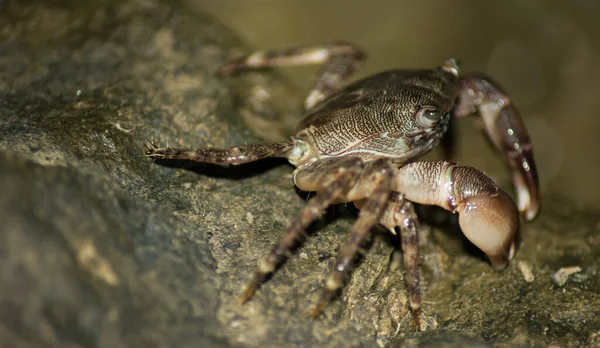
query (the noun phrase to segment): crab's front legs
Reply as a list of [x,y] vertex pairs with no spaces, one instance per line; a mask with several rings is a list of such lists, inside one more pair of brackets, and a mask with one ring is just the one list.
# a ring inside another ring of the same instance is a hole
[[494,269],[499,270],[504,269],[513,255],[515,244],[514,237],[519,225],[518,211],[512,199],[503,191],[488,177],[481,172],[471,167],[461,166],[442,161],[422,161],[408,164],[398,169],[393,186],[393,190],[405,194],[406,199],[422,204],[437,205],[451,211],[459,213],[459,224],[465,236],[488,256]]
[[532,220],[537,215],[539,208],[539,181],[529,134],[517,109],[507,94],[490,78],[481,74],[469,74],[461,77],[461,90],[458,103],[455,109],[455,115],[459,117],[474,114],[478,115],[482,121],[483,130],[499,152],[505,155],[513,176],[513,182],[516,190],[519,209],[525,216],[526,220]]

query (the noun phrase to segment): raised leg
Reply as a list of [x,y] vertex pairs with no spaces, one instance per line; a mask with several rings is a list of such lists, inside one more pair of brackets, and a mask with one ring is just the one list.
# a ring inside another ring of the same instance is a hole
[[393,190],[405,194],[408,201],[424,204],[437,205],[450,211],[459,213],[459,224],[466,237],[487,255],[496,270],[504,269],[513,255],[515,246],[514,237],[519,225],[518,211],[512,199],[489,178],[479,171],[471,167],[459,166],[445,161],[422,161],[408,164],[398,169],[393,184]]
[[242,293],[241,298],[242,304],[250,299],[266,278],[288,255],[290,250],[295,244],[303,232],[314,219],[318,216],[331,204],[343,197],[354,185],[359,177],[361,170],[361,160],[357,158],[334,158],[316,162],[314,166],[308,165],[296,170],[295,177],[307,176],[316,180],[322,185],[319,193],[307,203],[301,213],[286,231],[281,239],[266,256],[259,261],[258,267],[251,281]]
[[228,149],[205,148],[197,149],[186,149],[165,147],[161,147],[154,143],[146,143],[146,155],[155,159],[178,160],[187,160],[208,163],[237,165],[250,162],[269,157],[286,157],[288,153],[293,147],[293,141],[283,141],[279,142],[275,142],[232,147]]
[[361,244],[368,238],[371,228],[378,223],[389,198],[391,181],[393,173],[393,169],[386,159],[370,162],[364,171],[359,182],[355,186],[350,195],[349,200],[361,199],[365,199],[365,203],[361,208],[358,219],[353,226],[351,230],[348,238],[341,248],[333,270],[327,279],[326,284],[318,303],[311,313],[312,318],[318,317],[326,307],[333,296],[342,285],[348,274],[354,260],[359,252]]
[[462,89],[455,115],[459,117],[476,113],[481,117],[484,132],[498,150],[505,155],[512,172],[513,180],[517,193],[519,210],[524,214],[527,220],[532,220],[537,215],[539,208],[539,181],[531,143],[527,130],[516,108],[506,93],[502,91],[498,84],[488,77],[480,74],[472,74],[461,77]]
[[323,64],[313,88],[305,102],[305,109],[310,109],[319,102],[340,88],[344,80],[354,72],[359,62],[365,59],[365,55],[360,49],[353,45],[345,42],[335,42],[327,44],[285,48],[266,51],[260,51],[233,60],[220,67],[217,72],[221,74],[230,74],[253,69],[283,66],[293,66],[313,64]]

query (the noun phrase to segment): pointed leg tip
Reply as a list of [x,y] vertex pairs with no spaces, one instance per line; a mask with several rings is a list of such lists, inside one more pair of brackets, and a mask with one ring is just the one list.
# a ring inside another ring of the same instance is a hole
[[537,216],[538,214],[539,208],[536,204],[535,206],[530,206],[522,210],[522,214],[524,215],[526,221],[530,221],[534,220]]
[[327,305],[327,302],[325,301],[321,301],[316,307],[312,309],[309,315],[312,320],[316,320],[323,312]]
[[414,322],[415,327],[414,327],[417,332],[423,332],[432,329],[436,329],[440,326],[437,320],[434,316],[427,316],[424,312],[420,311],[415,314],[413,324]]
[[250,300],[254,295],[261,285],[268,273],[264,273],[260,272],[255,273],[250,283],[248,284],[240,295],[240,302],[243,304]]
[[332,289],[326,287],[323,291],[323,292],[316,307],[310,312],[310,316],[313,320],[314,319],[318,318],[323,312],[328,305],[335,292],[338,288]]
[[539,211],[539,205],[537,201],[532,201],[528,194],[524,199],[521,194],[518,199],[518,208],[519,212],[523,215],[526,221],[531,221],[535,219]]
[[249,301],[252,298],[256,291],[257,290],[251,287],[248,287],[240,294],[239,299],[239,300],[242,305]]
[[413,327],[416,332],[424,331],[422,326],[421,319],[421,312],[419,311],[415,312],[413,312]]
[[167,147],[162,147],[162,146],[154,140],[150,142],[146,142],[144,148],[145,146],[144,156],[149,157],[155,159],[163,159],[168,156],[171,152],[171,148]]
[[321,314],[322,312],[323,311],[317,308],[314,308],[310,313],[309,315],[312,320],[316,320]]
[[147,157],[159,157],[159,156],[158,152],[160,147],[157,142],[153,141],[147,142],[144,145],[144,155]]
[[515,175],[514,179],[517,195],[516,200],[518,204],[518,208],[520,212],[524,217],[526,221],[532,221],[538,215],[540,202],[539,191],[539,185],[536,178],[534,180],[532,176],[524,176]]
[[151,152],[158,148],[157,143],[153,140],[151,141],[146,141],[144,145],[145,151],[148,152],[146,153]]

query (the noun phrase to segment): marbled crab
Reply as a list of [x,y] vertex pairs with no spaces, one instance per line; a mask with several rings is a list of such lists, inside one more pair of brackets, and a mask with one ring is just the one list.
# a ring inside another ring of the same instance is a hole
[[[435,205],[459,214],[459,225],[466,237],[487,255],[494,269],[504,269],[514,254],[516,232],[519,226],[519,210],[529,221],[536,216],[539,206],[539,185],[530,139],[518,111],[506,93],[488,77],[481,74],[460,74],[456,59],[448,59],[439,68],[431,70],[394,70],[382,72],[343,87],[343,82],[366,56],[353,44],[338,42],[328,44],[257,52],[231,61],[221,67],[219,73],[225,75],[252,69],[290,65],[323,64],[313,88],[305,101],[305,115],[291,140],[232,147],[228,149],[203,148],[199,149],[180,149],[148,144],[147,155],[159,159],[180,159],[193,161],[236,165],[271,157],[285,157],[296,167],[293,176],[295,185],[302,190],[319,192],[307,204],[272,250],[260,260],[254,276],[241,295],[242,302],[249,300],[267,277],[287,256],[301,234],[330,204],[353,201],[360,212],[347,240],[341,247],[336,263],[326,282],[320,301],[311,313],[312,318],[319,316],[346,278],[362,243],[366,240],[372,227],[379,223],[393,233],[399,228],[405,269],[409,304],[419,329],[421,314],[420,277],[418,263],[418,219],[412,203]],[[518,208],[510,197],[487,176],[477,169],[444,161],[417,161],[418,157],[438,146],[451,117],[462,117],[475,114],[481,122],[484,132],[498,151],[506,157],[517,193]]]

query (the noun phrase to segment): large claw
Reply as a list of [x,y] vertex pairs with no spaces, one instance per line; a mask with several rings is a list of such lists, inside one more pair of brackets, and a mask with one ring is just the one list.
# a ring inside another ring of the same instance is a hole
[[530,138],[526,128],[518,111],[506,93],[502,91],[498,84],[486,76],[478,74],[470,75],[460,78],[463,86],[457,111],[458,116],[466,115],[478,110],[483,123],[483,128],[485,133],[500,153],[504,154],[511,169],[514,185],[517,192],[518,207],[528,221],[535,218],[539,210],[539,181]]
[[459,224],[466,237],[487,255],[496,270],[504,269],[512,257],[515,249],[514,238],[519,225],[518,211],[512,199],[503,191],[488,177],[481,172],[471,167],[459,166],[443,161],[425,161],[411,163],[398,169],[394,184],[394,191],[405,193],[405,198],[416,203],[437,205],[451,211],[459,212]]
[[466,198],[457,209],[459,213],[459,223],[463,232],[468,239],[488,256],[493,268],[497,270],[501,270],[505,268],[513,256],[515,248],[514,234],[518,227],[518,212],[511,198],[499,188],[497,193],[493,194]]

